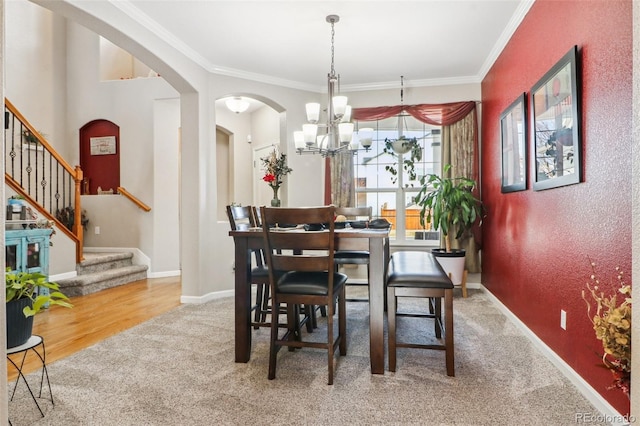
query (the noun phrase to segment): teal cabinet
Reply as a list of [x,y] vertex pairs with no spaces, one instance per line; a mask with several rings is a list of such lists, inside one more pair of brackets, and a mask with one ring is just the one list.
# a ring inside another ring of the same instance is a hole
[[14,272],[38,272],[48,277],[49,271],[49,255],[50,237],[53,230],[48,228],[37,229],[5,230],[5,244],[6,266]]

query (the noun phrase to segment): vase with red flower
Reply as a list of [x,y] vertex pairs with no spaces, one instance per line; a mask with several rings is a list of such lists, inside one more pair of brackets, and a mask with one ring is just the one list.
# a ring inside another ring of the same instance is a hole
[[283,181],[284,176],[292,172],[291,168],[287,166],[286,159],[286,155],[278,153],[277,149],[275,149],[266,157],[261,159],[265,170],[265,174],[263,179],[272,189],[274,194],[271,203],[271,207],[281,207],[281,201],[278,196],[278,191]]

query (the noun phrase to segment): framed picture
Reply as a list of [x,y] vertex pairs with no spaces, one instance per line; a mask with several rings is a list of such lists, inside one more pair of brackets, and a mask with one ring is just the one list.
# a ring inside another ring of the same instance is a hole
[[502,178],[501,189],[503,193],[525,190],[527,185],[527,150],[526,137],[527,133],[526,116],[526,94],[522,93],[500,116],[500,122],[502,157]]
[[582,182],[580,113],[581,85],[578,58],[578,49],[575,45],[566,55],[545,74],[531,90],[530,101],[533,126],[532,146],[534,175],[533,190],[543,190]]

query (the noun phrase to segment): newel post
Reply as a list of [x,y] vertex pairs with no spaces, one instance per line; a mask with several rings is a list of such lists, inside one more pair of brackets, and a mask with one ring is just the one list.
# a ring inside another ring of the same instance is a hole
[[74,178],[75,184],[75,194],[74,217],[73,233],[78,239],[78,243],[76,246],[76,262],[79,263],[83,258],[83,232],[82,219],[81,196],[81,184],[83,180],[83,173],[79,165],[76,165]]

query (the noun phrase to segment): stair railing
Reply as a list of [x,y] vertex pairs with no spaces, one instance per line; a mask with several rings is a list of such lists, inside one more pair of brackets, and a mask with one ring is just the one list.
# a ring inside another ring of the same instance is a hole
[[123,187],[118,187],[117,190],[119,194],[124,196],[132,202],[137,206],[146,212],[148,212],[152,209],[150,207],[133,195]]
[[83,173],[79,166],[72,167],[56,152],[46,140],[26,119],[9,100],[5,98],[5,182],[41,214],[52,222],[76,244],[76,262],[82,261],[83,245],[83,230],[81,214],[81,183],[83,179]]

